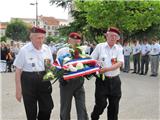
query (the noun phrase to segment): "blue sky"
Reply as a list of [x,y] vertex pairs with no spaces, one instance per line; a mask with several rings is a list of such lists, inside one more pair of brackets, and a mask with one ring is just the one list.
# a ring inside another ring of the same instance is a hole
[[[34,3],[37,1],[35,0],[1,0],[0,5],[0,22],[6,22],[10,21],[11,16],[12,17],[27,18],[35,18],[36,14],[36,6],[30,5],[30,3]],[[38,15],[49,16],[55,17],[56,18],[67,19],[68,17],[68,12],[67,8],[65,11],[63,8],[59,7],[57,9],[56,5],[51,5],[49,4],[49,0],[37,0],[38,2]]]

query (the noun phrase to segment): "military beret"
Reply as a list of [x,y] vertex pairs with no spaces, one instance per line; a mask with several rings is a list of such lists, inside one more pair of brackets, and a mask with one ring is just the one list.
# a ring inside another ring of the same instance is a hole
[[43,29],[38,27],[32,27],[30,31],[32,32],[30,33],[41,33],[45,34],[47,32]]
[[69,37],[75,39],[81,39],[81,37],[78,33],[74,32],[73,32],[69,34]]
[[108,28],[107,32],[113,32],[119,35],[120,37],[120,30],[118,28],[114,27],[109,27],[111,28]]

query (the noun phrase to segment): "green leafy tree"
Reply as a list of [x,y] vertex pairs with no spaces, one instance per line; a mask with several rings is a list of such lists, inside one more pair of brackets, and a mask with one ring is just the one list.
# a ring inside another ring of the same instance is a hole
[[122,32],[124,37],[127,38],[134,35],[138,32],[146,31],[149,28],[153,27],[153,25],[159,26],[160,24],[160,2],[158,1],[107,1],[101,0],[87,1],[81,2],[81,0],[76,0],[75,5],[76,3],[76,7],[79,11],[83,11],[86,12],[86,19],[88,24],[95,28],[100,29],[105,29],[111,26],[115,26],[121,29]]
[[20,20],[18,19],[14,19],[16,20],[11,21],[11,23],[9,23],[6,29],[6,35],[9,39],[10,38],[15,41],[24,41],[28,40],[29,33],[29,29],[28,29],[26,24]]
[[5,36],[1,36],[0,41],[1,42],[6,42],[7,41],[7,37]]
[[53,4],[51,5],[56,4],[58,6],[56,7],[61,7],[66,9],[70,4],[71,4],[72,0],[50,0],[50,4]]
[[58,36],[53,36],[49,35],[51,36],[47,36],[46,41],[48,43],[55,42],[53,43],[60,42],[64,42],[66,39],[66,37]]
[[47,43],[54,42],[55,42],[55,41],[54,37],[49,35],[48,37],[47,35],[46,41]]

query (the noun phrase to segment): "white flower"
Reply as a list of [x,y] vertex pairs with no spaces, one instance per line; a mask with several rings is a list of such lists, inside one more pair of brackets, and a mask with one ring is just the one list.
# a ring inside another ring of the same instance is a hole
[[78,64],[77,62],[76,68],[79,70],[84,68],[84,66],[80,61]]
[[71,60],[71,58],[69,57],[65,57],[63,60],[63,64]]
[[75,67],[72,66],[74,65],[69,65],[69,70],[72,72],[76,72],[77,70],[77,68]]

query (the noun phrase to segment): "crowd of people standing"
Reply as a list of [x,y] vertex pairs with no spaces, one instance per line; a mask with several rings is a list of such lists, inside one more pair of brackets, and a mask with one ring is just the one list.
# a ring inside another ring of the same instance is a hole
[[20,49],[20,44],[19,43],[15,43],[12,45],[8,43],[1,43],[0,50],[1,48],[1,61],[4,65],[5,66],[1,66],[1,72],[11,72],[13,71],[12,67],[13,69],[13,62],[18,53]]
[[[127,72],[127,74],[130,70],[130,67],[131,55],[133,59],[133,72],[131,73],[136,74],[143,75],[147,75],[148,73],[149,68],[150,68],[151,68],[151,72],[150,76],[154,77],[158,76],[159,63],[160,49],[160,44],[158,44],[158,42],[156,38],[152,38],[150,45],[148,41],[145,37],[142,42],[141,44],[138,40],[134,40],[133,43],[133,47],[129,46],[129,42],[127,41],[124,42],[123,50],[125,63],[124,66],[123,72]],[[150,63],[150,67],[149,67],[149,63]]]
[[[129,73],[131,69],[130,63],[133,61],[133,73],[141,75],[147,75],[148,73],[149,68],[151,68],[151,72],[150,76],[155,77],[158,75],[159,66],[160,54],[160,45],[157,40],[156,38],[152,38],[151,42],[149,43],[147,38],[144,38],[141,42],[137,40],[134,40],[130,42],[128,41],[124,41],[123,45],[119,45],[121,46],[123,50],[124,58],[123,72]],[[11,44],[3,43],[2,42],[0,47],[1,49],[1,61],[5,62],[6,66],[2,71],[8,72],[12,72],[13,70],[13,62],[20,49],[20,43],[17,43],[19,42]],[[96,46],[95,42],[94,44],[87,43],[86,46],[86,54],[92,55],[91,54]],[[58,50],[53,42],[52,41],[49,45],[50,48],[53,55],[53,58],[56,58],[56,54]],[[150,62],[150,67],[149,65]]]

